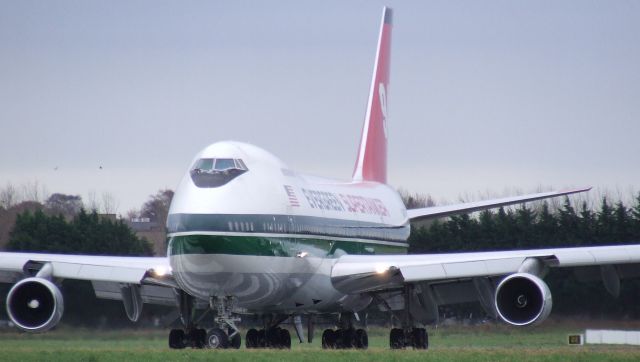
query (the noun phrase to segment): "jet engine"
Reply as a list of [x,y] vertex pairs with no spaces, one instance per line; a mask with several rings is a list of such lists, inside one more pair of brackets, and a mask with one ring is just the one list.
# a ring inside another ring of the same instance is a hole
[[44,332],[55,326],[60,320],[63,314],[64,306],[63,297],[58,287],[49,280],[37,277],[30,277],[17,282],[10,290],[8,294],[6,303],[8,315],[14,324],[21,329],[28,332]]
[[526,273],[517,273],[508,276],[501,281],[496,289],[495,296],[495,303],[496,309],[500,317],[506,322],[512,325],[522,326],[539,323],[545,320],[551,312],[552,306],[552,297],[549,289],[546,283],[541,279],[534,275]]

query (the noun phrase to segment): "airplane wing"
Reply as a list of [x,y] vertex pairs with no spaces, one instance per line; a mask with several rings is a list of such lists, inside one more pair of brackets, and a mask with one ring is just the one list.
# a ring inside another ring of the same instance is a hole
[[[0,282],[16,284],[24,283],[25,287],[46,287],[54,298],[61,293],[51,280],[70,279],[90,281],[98,298],[122,300],[128,317],[133,321],[137,321],[141,314],[143,303],[170,305],[175,305],[174,288],[178,288],[172,276],[171,269],[167,258],[163,257],[94,256],[35,253],[24,253],[0,252]],[[53,317],[46,323],[42,323],[35,326],[20,326],[26,330],[46,330],[57,323]]]
[[[538,318],[546,318],[542,309],[550,311],[551,299],[548,288],[542,279],[550,268],[571,268],[596,267],[596,271],[590,275],[601,278],[607,291],[615,295],[619,292],[621,278],[640,276],[640,245],[585,247],[529,250],[413,255],[378,255],[374,256],[348,255],[341,256],[333,267],[330,280],[336,289],[349,294],[374,294],[401,290],[408,285],[421,287],[433,304],[430,308],[437,310],[437,305],[474,301],[479,301],[489,315],[499,316],[508,323],[519,325],[537,323]],[[517,295],[528,295],[539,302],[534,313],[518,319],[514,315],[519,307],[515,307]],[[501,294],[503,298],[512,299],[511,307],[500,309]],[[543,308],[547,295],[549,306]]]
[[35,276],[48,263],[51,267],[49,277],[64,279],[70,279],[111,282],[133,284],[147,284],[172,285],[171,270],[167,258],[160,257],[99,256],[32,253],[0,252],[0,282],[14,282],[26,275]]
[[588,191],[592,187],[585,188],[539,193],[520,196],[511,197],[450,205],[429,207],[425,208],[411,209],[407,210],[408,217],[411,221],[415,221],[433,218],[445,217],[457,214],[466,213],[505,206],[520,204],[526,202],[567,195]]

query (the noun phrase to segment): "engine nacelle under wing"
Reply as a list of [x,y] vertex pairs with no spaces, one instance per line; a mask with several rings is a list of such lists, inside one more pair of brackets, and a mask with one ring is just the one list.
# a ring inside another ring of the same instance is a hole
[[64,307],[63,297],[58,287],[53,283],[47,279],[36,277],[30,277],[17,282],[10,290],[7,296],[6,306],[8,315],[12,322],[19,328],[28,332],[43,332],[48,330],[57,325],[63,315]]
[[552,308],[552,297],[549,289],[547,285],[543,280],[536,276],[528,273],[516,273],[506,277],[501,281],[496,289],[495,298],[495,305],[499,316],[506,322],[513,325],[522,326],[540,323],[546,319],[550,313]]

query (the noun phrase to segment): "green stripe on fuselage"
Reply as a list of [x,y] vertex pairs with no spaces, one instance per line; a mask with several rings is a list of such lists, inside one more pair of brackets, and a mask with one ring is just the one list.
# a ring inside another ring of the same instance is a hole
[[169,246],[168,250],[169,256],[188,254],[219,254],[265,256],[293,257],[306,252],[308,256],[330,258],[345,254],[361,254],[366,255],[389,254],[399,254],[406,253],[407,249],[406,245],[384,245],[362,241],[327,240],[318,238],[298,238],[278,236],[215,235],[181,235],[168,238]]

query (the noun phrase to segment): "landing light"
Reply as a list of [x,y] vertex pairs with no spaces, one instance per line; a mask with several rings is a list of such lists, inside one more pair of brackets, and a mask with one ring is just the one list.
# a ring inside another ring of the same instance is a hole
[[377,265],[375,269],[376,273],[379,274],[383,274],[389,271],[390,270],[390,266],[388,265]]
[[307,256],[308,254],[308,252],[304,251],[302,252],[298,252],[296,255],[296,257],[301,258],[303,258]]
[[158,267],[154,267],[151,272],[156,277],[163,277],[171,272],[171,268],[170,267],[160,266],[156,266]]

